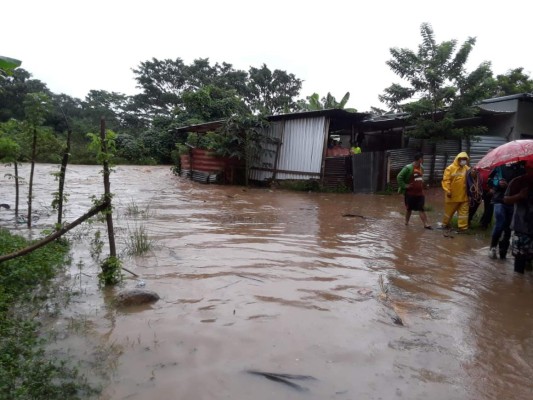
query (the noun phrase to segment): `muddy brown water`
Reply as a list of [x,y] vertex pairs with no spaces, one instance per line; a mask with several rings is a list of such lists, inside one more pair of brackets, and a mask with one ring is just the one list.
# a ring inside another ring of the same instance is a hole
[[[69,234],[72,244],[72,262],[64,280],[73,290],[68,308],[46,322],[55,339],[50,350],[78,366],[92,381],[104,387],[100,399],[456,399],[532,399],[533,393],[533,274],[514,275],[512,262],[488,259],[488,237],[486,232],[445,237],[441,231],[426,231],[416,214],[408,227],[404,226],[401,196],[307,193],[193,183],[172,174],[168,166],[117,166],[111,177],[118,248],[126,267],[140,275],[139,279],[126,274],[124,288],[133,288],[141,280],[162,297],[155,305],[116,310],[112,302],[115,290],[99,290],[97,283],[98,264],[90,256],[90,242],[98,229],[106,239],[105,227],[97,223],[82,225]],[[72,221],[91,206],[91,196],[102,193],[100,168],[92,166],[68,166],[66,190],[70,195],[66,208],[66,221]],[[57,184],[52,176],[57,166],[37,165],[32,236],[56,222],[49,205]],[[141,257],[127,256],[128,237],[143,229],[152,242],[152,251]],[[441,192],[436,188],[428,193],[429,219],[434,224],[442,217]],[[15,204],[13,182],[4,176],[11,168],[1,166],[1,203]],[[28,236],[25,226],[14,222],[13,210],[0,210],[0,225]],[[309,376],[315,379],[267,379],[248,370]],[[20,175],[27,176],[29,168],[25,164]]]

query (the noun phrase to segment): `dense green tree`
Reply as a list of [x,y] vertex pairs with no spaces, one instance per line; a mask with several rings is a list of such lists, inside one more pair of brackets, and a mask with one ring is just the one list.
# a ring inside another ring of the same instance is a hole
[[216,63],[211,67],[208,57],[204,59],[195,59],[191,65],[186,67],[187,75],[187,83],[186,91],[190,90],[195,91],[203,87],[208,86],[216,87],[227,90],[234,90],[240,97],[244,97],[248,91],[246,86],[248,74],[244,71],[240,70],[235,70],[231,64],[225,63],[220,64]]
[[52,127],[56,133],[65,133],[69,128],[75,131],[84,131],[86,127],[80,124],[83,119],[85,114],[82,108],[82,101],[78,99],[65,94],[50,94],[51,105],[51,109],[49,113],[47,113],[45,120],[45,125]]
[[[238,96],[242,98],[248,93],[247,82],[247,72],[234,69],[231,64],[224,63],[211,65],[208,59],[196,59],[189,65],[185,64],[182,59],[170,60],[171,59],[161,60],[154,58],[150,61],[141,62],[137,69],[133,69],[141,93],[135,96],[134,102],[137,108],[143,113],[150,116],[161,115],[168,115],[180,113],[188,113],[187,104],[184,104],[183,96],[203,90],[205,87],[218,88],[218,92],[232,93],[230,97]],[[205,95],[205,92],[199,92],[198,96]],[[194,102],[189,98],[189,105]],[[196,110],[192,110],[193,115]]]
[[137,69],[133,69],[138,86],[143,92],[135,96],[135,102],[139,108],[142,108],[147,115],[157,115],[161,114],[168,115],[181,105],[180,97],[186,86],[187,81],[186,66],[182,59],[170,60],[171,59],[161,60],[154,58],[150,61],[141,62]]
[[106,121],[106,125],[110,130],[117,131],[123,127],[125,123],[125,118],[126,109],[129,103],[129,99],[126,95],[114,92],[109,92],[102,90],[90,90],[82,103],[82,107],[84,112],[84,117],[88,119],[93,129],[98,127],[102,116]]
[[494,82],[489,62],[484,62],[469,74],[465,69],[465,65],[476,42],[475,38],[469,37],[458,49],[456,40],[437,43],[431,26],[425,22],[421,27],[422,42],[418,47],[418,52],[403,48],[394,48],[390,50],[392,57],[386,64],[408,85],[394,84],[384,90],[384,94],[379,96],[380,100],[389,106],[392,110],[408,112],[411,116],[411,121],[416,127],[411,135],[426,138],[437,138],[455,136],[469,136],[483,131],[477,128],[459,129],[454,123],[455,119],[473,116],[476,111],[472,106],[475,102],[486,97],[493,89]]
[[0,122],[5,122],[12,118],[22,120],[25,118],[24,107],[24,99],[28,93],[34,93],[43,92],[50,95],[50,93],[45,84],[38,80],[31,78],[31,74],[27,71],[21,68],[17,68],[12,73],[12,75],[0,80]]
[[248,104],[252,112],[267,115],[271,115],[290,112],[299,109],[295,99],[298,95],[302,85],[302,81],[293,75],[281,70],[277,70],[272,71],[264,64],[259,68],[251,67],[249,70],[249,80],[247,85],[249,92],[246,98]]
[[524,93],[533,93],[533,81],[528,74],[525,73],[523,67],[512,69],[505,74],[496,75],[496,90],[493,96],[503,96]]
[[248,112],[247,108],[242,98],[239,98],[235,89],[227,89],[209,84],[195,91],[185,92],[182,97],[184,106],[191,122],[198,122],[211,121],[228,118],[233,115]]

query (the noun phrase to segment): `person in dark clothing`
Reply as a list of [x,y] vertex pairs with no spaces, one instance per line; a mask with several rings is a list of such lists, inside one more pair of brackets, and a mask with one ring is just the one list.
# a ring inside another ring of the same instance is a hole
[[468,223],[470,227],[474,216],[482,200],[482,193],[483,193],[481,177],[477,169],[473,168],[467,171],[467,192],[469,200],[469,208]]
[[512,205],[504,203],[504,196],[510,181],[524,173],[523,163],[516,163],[509,165],[503,165],[495,168],[489,176],[488,185],[493,192],[492,203],[494,207],[495,223],[492,233],[489,254],[490,258],[497,258],[498,252],[500,259],[505,259],[509,247],[511,235],[511,225],[514,209]]
[[529,162],[525,168],[525,174],[514,179],[510,183],[504,197],[504,202],[508,205],[514,205],[514,213],[512,221],[512,227],[514,234],[512,245],[512,253],[515,258],[514,265],[514,271],[523,274],[527,263],[533,261],[533,162]]
[[477,171],[477,179],[478,183],[481,187],[481,200],[476,196],[476,192],[479,192],[478,187],[471,186],[472,190],[468,190],[473,194],[468,193],[470,197],[469,214],[469,226],[482,201],[483,204],[483,212],[479,220],[481,229],[487,229],[492,221],[494,210],[492,202],[492,193],[488,185],[488,178],[489,172],[486,170],[478,170],[477,168],[473,168],[473,170]]
[[483,186],[483,190],[482,199],[484,208],[483,213],[480,219],[480,225],[482,229],[487,229],[491,223],[493,218],[494,211],[494,207],[492,201],[492,193],[488,187],[486,183]]

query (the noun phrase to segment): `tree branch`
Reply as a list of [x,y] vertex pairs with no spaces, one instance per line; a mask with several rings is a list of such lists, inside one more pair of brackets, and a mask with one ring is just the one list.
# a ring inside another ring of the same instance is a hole
[[27,254],[47,244],[60,237],[64,234],[93,216],[103,211],[104,211],[110,207],[110,202],[107,200],[98,205],[94,207],[85,214],[69,224],[67,224],[57,231],[53,233],[41,240],[37,242],[32,245],[12,253],[0,256],[0,263],[5,261],[19,257]]

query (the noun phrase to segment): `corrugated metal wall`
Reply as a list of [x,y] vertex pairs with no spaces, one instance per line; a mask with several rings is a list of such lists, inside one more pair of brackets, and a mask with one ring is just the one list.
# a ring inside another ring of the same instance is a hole
[[370,193],[379,191],[384,189],[385,175],[385,164],[386,152],[368,152],[352,156],[353,184],[353,193]]
[[188,155],[181,155],[180,159],[181,167],[180,176],[184,176],[190,178],[191,180],[203,183],[212,183],[217,182],[224,183],[235,184],[237,175],[243,176],[242,170],[244,169],[243,162],[235,158],[219,157],[210,151],[201,149],[192,149]]
[[512,139],[518,139],[533,138],[533,103],[527,102],[520,102],[518,111],[517,115],[521,116],[517,120],[516,131]]
[[458,140],[449,140],[443,141],[433,144],[429,141],[425,141],[410,138],[407,148],[391,150],[388,151],[389,155],[389,175],[390,179],[389,184],[393,189],[397,189],[397,185],[396,176],[404,166],[412,162],[415,154],[420,148],[424,155],[425,180],[431,183],[437,183],[441,181],[444,169],[453,161],[455,157],[461,150],[461,142]]
[[[320,178],[325,142],[328,126],[328,120],[323,116],[319,117],[288,120],[282,126],[277,123],[272,124],[267,134],[272,137],[281,139],[278,157],[276,179],[284,180],[289,179],[301,180],[316,179]],[[272,178],[274,166],[268,167],[265,165],[272,165],[274,161],[265,154],[263,154],[260,159],[253,166],[269,170],[252,169],[250,179],[262,181]]]
[[348,164],[351,163],[351,156],[340,156],[338,157],[327,157],[325,160],[324,175],[322,183],[324,187],[331,189],[336,189],[340,187],[346,187],[351,190],[352,188],[352,183],[350,177],[348,173],[351,169]]
[[[393,150],[389,150],[390,158],[389,166],[390,180],[390,184],[395,190],[397,187],[396,176],[404,166],[411,162],[416,151],[421,147],[424,154],[425,180],[438,185],[442,179],[443,173],[445,169],[455,158],[458,153],[465,150],[469,155],[470,159],[470,165],[473,166],[486,154],[492,149],[506,142],[505,138],[497,136],[479,136],[480,141],[471,141],[469,145],[467,141],[452,140],[442,141],[435,144],[423,143],[419,140],[413,139],[409,141],[408,148]],[[433,153],[433,145],[435,149]]]
[[475,166],[477,162],[491,150],[507,142],[504,137],[496,136],[479,136],[480,141],[473,141],[473,140],[469,143],[465,140],[462,141],[462,146],[463,150],[469,154],[470,160],[470,166]]

